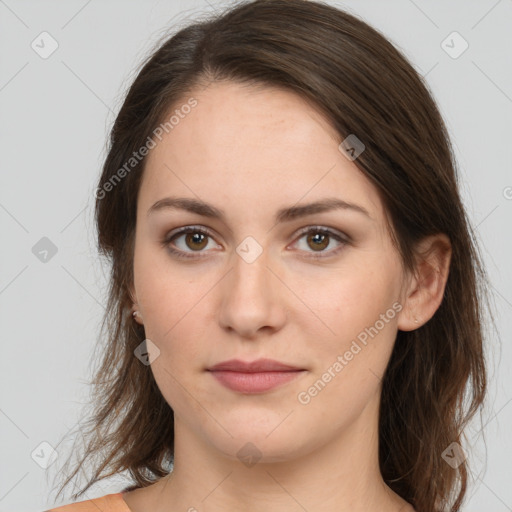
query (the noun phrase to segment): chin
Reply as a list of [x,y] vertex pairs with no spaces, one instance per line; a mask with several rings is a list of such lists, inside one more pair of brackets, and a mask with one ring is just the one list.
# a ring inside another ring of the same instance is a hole
[[265,427],[260,430],[254,428],[241,430],[228,429],[233,437],[226,436],[210,438],[211,444],[225,457],[232,460],[238,460],[249,467],[256,463],[276,463],[289,461],[313,452],[321,440],[315,439],[301,438],[301,434],[304,435],[305,430],[295,431],[283,427],[278,434],[279,427],[274,431]]

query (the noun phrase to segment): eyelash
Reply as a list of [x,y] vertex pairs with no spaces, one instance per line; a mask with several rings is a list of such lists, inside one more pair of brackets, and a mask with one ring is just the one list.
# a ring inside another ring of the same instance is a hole
[[[167,235],[162,242],[162,246],[166,248],[174,256],[180,259],[194,259],[203,258],[204,256],[199,255],[202,251],[194,251],[190,253],[175,249],[171,247],[171,242],[183,234],[200,233],[212,238],[214,237],[209,231],[199,226],[188,226],[181,229],[171,235]],[[336,255],[350,242],[349,237],[340,235],[336,232],[324,227],[318,226],[309,226],[300,230],[298,240],[311,233],[327,235],[335,239],[336,241],[341,242],[342,245],[337,248],[327,252],[328,256],[324,256],[325,252],[322,251],[317,254],[313,253],[304,257],[314,259],[320,259]]]

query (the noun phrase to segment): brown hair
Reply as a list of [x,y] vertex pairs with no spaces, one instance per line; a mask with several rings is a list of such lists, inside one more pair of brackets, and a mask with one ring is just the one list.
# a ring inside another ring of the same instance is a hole
[[95,198],[99,249],[111,262],[109,297],[102,329],[107,327],[106,345],[98,348],[102,360],[94,375],[93,414],[83,426],[88,426],[86,452],[60,490],[93,458],[95,470],[86,487],[73,496],[78,499],[93,483],[126,470],[136,483],[128,489],[150,485],[173,470],[173,412],[156,385],[150,366],[142,365],[133,352],[145,337],[144,328],[132,319],[129,289],[133,281],[133,256],[137,198],[145,161],[144,157],[120,178],[120,171],[169,114],[170,110],[199,87],[222,79],[256,85],[283,87],[300,95],[320,109],[340,134],[340,141],[354,133],[367,147],[354,163],[378,189],[391,223],[393,240],[402,257],[404,268],[414,270],[417,257],[414,244],[430,234],[445,233],[453,244],[450,270],[442,303],[430,321],[412,332],[399,331],[383,381],[379,422],[379,461],[385,483],[420,512],[459,510],[467,489],[468,471],[467,460],[454,469],[440,455],[453,442],[461,443],[465,426],[482,405],[486,391],[486,366],[483,353],[484,301],[488,304],[488,285],[475,238],[459,196],[456,164],[446,127],[425,81],[390,41],[359,18],[321,2],[302,0],[259,0],[239,3],[221,14],[190,24],[169,38],[148,57],[129,90],[111,131],[110,144]]

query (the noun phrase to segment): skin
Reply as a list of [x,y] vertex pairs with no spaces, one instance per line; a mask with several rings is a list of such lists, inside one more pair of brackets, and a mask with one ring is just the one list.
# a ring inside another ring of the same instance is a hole
[[[220,82],[191,94],[199,103],[149,154],[138,200],[134,262],[133,304],[147,336],[161,351],[151,365],[158,386],[175,413],[175,466],[172,474],[151,486],[126,493],[123,498],[133,512],[215,511],[240,510],[340,512],[378,510],[382,512],[412,511],[411,507],[384,483],[378,465],[378,413],[382,376],[387,366],[398,329],[413,330],[429,320],[440,305],[447,277],[450,255],[449,241],[443,234],[425,239],[419,249],[426,251],[417,275],[406,273],[386,228],[384,208],[374,186],[338,148],[341,139],[322,115],[300,97],[285,90]],[[297,379],[257,396],[234,392],[219,384],[205,368],[232,358],[251,361],[263,356],[306,369]],[[299,403],[298,394],[310,388],[349,348],[358,335],[388,312],[396,302],[402,307],[354,357],[307,404]],[[277,209],[327,198],[337,197],[364,207],[372,218],[348,209],[333,210],[279,223],[273,221]],[[225,222],[182,210],[166,209],[147,215],[154,202],[171,195],[203,200],[225,211]],[[212,233],[203,242],[183,234],[170,245],[197,258],[179,260],[161,242],[176,228],[199,225]],[[350,238],[346,243],[329,236],[320,249],[300,228],[320,226]],[[235,249],[250,235],[264,251],[250,264]],[[248,468],[236,454],[249,441],[261,458]]]

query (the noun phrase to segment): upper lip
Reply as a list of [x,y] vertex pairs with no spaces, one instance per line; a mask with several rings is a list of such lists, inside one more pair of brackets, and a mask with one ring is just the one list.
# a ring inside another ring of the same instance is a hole
[[209,371],[228,371],[248,373],[288,371],[294,371],[303,370],[300,368],[269,359],[260,359],[250,362],[246,362],[241,360],[234,359],[225,361],[208,368]]

